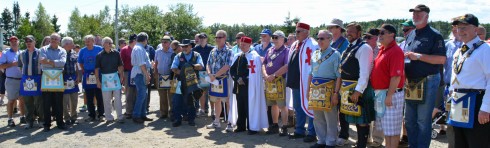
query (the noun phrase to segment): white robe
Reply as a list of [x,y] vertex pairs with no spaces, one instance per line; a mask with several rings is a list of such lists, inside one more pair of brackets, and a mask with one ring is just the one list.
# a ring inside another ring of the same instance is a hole
[[[267,109],[264,88],[264,81],[262,77],[262,63],[260,57],[256,51],[251,51],[245,55],[248,62],[248,66],[252,65],[251,64],[251,60],[253,60],[253,65],[255,65],[254,72],[253,74],[251,69],[249,70],[248,101],[249,105],[248,113],[249,117],[248,117],[250,125],[249,124],[250,130],[256,131],[260,131],[264,128],[268,128]],[[230,119],[232,124],[236,125],[238,114],[236,106],[237,106],[235,94],[234,97],[230,98],[230,107],[231,105],[230,114]],[[236,53],[233,59],[233,64],[237,59],[241,53]]]
[[[309,86],[308,82],[308,78],[311,70],[311,55],[319,48],[318,43],[314,40],[309,37],[303,41],[303,45],[302,46],[298,48],[300,56],[299,57],[299,66],[301,79],[300,80],[300,91],[301,107],[305,113],[309,116],[313,118],[314,117],[313,110],[309,110],[308,107],[308,100],[306,97],[308,92],[307,91]],[[291,46],[289,57],[289,59],[290,59],[296,49],[298,42],[299,41],[295,41]],[[289,98],[288,96],[287,98],[287,102],[292,102],[292,93]]]

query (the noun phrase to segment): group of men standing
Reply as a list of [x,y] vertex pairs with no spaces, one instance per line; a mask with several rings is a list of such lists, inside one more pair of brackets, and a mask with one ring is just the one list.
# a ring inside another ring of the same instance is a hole
[[[432,126],[432,111],[440,105],[447,104],[443,95],[433,95],[440,93],[440,86],[445,86],[448,91],[448,128],[450,147],[488,147],[490,137],[490,97],[484,93],[490,87],[490,62],[485,56],[489,54],[490,46],[477,36],[479,23],[477,17],[471,14],[455,17],[452,21],[454,39],[446,43],[438,31],[428,25],[429,7],[421,4],[410,10],[413,19],[402,24],[406,41],[398,45],[395,39],[398,27],[386,24],[363,33],[362,27],[356,23],[350,23],[344,28],[341,19],[333,19],[326,30],[320,30],[315,37],[310,37],[310,26],[303,22],[297,22],[294,39],[279,30],[272,33],[268,28],[261,32],[261,44],[252,47],[252,39],[241,32],[236,35],[237,46],[231,48],[226,45],[227,32],[223,30],[217,31],[215,36],[216,46],[207,45],[208,36],[204,33],[196,34],[197,46],[193,47],[189,38],[178,42],[165,34],[153,56],[148,53],[148,35],[143,32],[129,37],[129,45],[121,48],[120,52],[112,48],[113,41],[107,37],[102,39],[102,46],[94,45],[94,36],[89,35],[84,38],[85,46],[79,53],[73,50],[73,39],[66,37],[62,39],[54,32],[50,37],[50,45],[36,49],[34,36],[24,38],[28,50],[18,51],[18,37],[10,37],[12,48],[6,51],[0,59],[0,68],[6,70],[7,99],[14,100],[22,96],[25,103],[27,128],[32,128],[35,117],[44,123],[44,130],[49,132],[52,113],[59,128],[66,129],[65,125],[75,124],[77,117],[76,109],[78,94],[78,83],[82,82],[86,94],[89,116],[86,123],[104,119],[110,122],[125,123],[122,111],[121,90],[126,91],[126,118],[131,119],[136,123],[153,120],[147,117],[149,84],[155,78],[160,100],[160,118],[170,117],[174,127],[181,126],[183,120],[187,120],[190,126],[195,126],[195,117],[208,114],[208,99],[213,121],[206,128],[221,128],[220,116],[225,115],[226,132],[247,132],[251,135],[259,133],[263,129],[268,127],[267,134],[277,134],[293,139],[304,138],[304,142],[318,142],[311,147],[332,147],[345,145],[348,138],[349,123],[357,127],[357,140],[354,147],[366,147],[371,135],[374,142],[381,144],[384,138],[386,147],[395,148],[399,145],[403,122],[406,128],[409,147],[430,147]],[[288,107],[294,108],[296,120],[293,134],[289,134]],[[14,126],[12,115],[13,104],[9,101],[8,108],[9,126]],[[116,120],[112,115],[113,106],[116,112]]]

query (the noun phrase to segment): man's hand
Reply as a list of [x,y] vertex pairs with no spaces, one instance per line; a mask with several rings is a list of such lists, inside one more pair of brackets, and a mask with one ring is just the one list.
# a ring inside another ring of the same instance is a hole
[[99,82],[97,82],[97,88],[101,89],[101,83]]
[[266,77],[266,81],[268,82],[272,82],[273,80],[274,82],[275,76],[269,75],[267,76]]
[[411,60],[418,60],[416,56],[418,53],[410,52],[408,52],[404,55],[407,57]]
[[338,98],[338,93],[333,93],[331,97],[331,106],[330,107],[338,106],[337,105],[339,101]]
[[213,82],[215,79],[216,81],[216,78],[214,74],[209,74],[210,81]]
[[390,96],[391,95],[387,95],[387,97],[385,99],[385,103],[386,107],[390,107],[393,106],[392,101],[392,95]]
[[147,85],[150,84],[151,80],[150,74],[147,74],[145,75],[146,77],[145,81]]
[[354,91],[353,95],[351,97],[351,101],[355,103],[357,103],[360,95],[361,95],[361,93],[357,91]]
[[485,112],[483,111],[479,111],[478,116],[478,120],[480,124],[485,124],[490,122],[490,113]]

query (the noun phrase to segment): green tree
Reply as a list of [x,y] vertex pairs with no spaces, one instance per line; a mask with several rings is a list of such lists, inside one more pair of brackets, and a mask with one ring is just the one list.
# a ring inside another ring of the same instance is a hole
[[[29,19],[30,19],[30,15],[29,12],[26,12],[24,17],[21,17],[20,19],[19,26],[16,31],[17,36],[21,37],[25,37],[25,36],[33,34],[33,28],[32,24]],[[25,44],[21,44],[21,49],[23,49],[25,48]],[[40,42],[42,41],[37,41]]]
[[53,18],[51,20],[51,24],[53,25],[53,29],[55,32],[59,32],[60,30],[60,25],[57,24],[58,19],[56,15],[53,15]]
[[14,18],[13,27],[15,30],[18,28],[20,21],[21,14],[20,16],[20,10],[18,2],[14,2],[13,7],[13,16]]
[[179,39],[179,40],[187,38],[189,39],[193,39],[195,34],[199,33],[203,29],[202,22],[202,18],[197,16],[197,13],[193,12],[193,6],[194,5],[190,4],[179,3],[175,5],[170,5],[169,8],[170,12],[165,13],[164,18],[166,25],[166,30],[171,32],[175,39]]
[[[121,12],[122,12],[119,19],[121,24],[120,28],[124,31],[122,32],[133,33],[146,32],[149,36],[149,41],[148,39],[150,45],[156,45],[160,43],[160,39],[163,37],[165,30],[165,21],[163,17],[162,18],[162,13],[158,6],[146,5],[146,6],[130,9],[126,6],[122,8]],[[122,34],[121,37],[125,36],[125,34]],[[174,32],[171,33],[174,34]]]
[[41,44],[40,40],[41,41],[43,40],[44,36],[47,36],[54,32],[54,29],[50,21],[50,18],[45,9],[41,3],[39,3],[38,8],[35,13],[35,17],[33,23],[33,30],[37,30],[32,32],[34,37],[36,38],[37,44],[38,48]]
[[2,20],[0,26],[8,33],[4,34],[4,41],[1,42],[3,43],[8,43],[8,37],[10,37],[13,33],[12,28],[13,30],[13,21],[12,14],[8,8],[5,8],[1,15],[2,15]]

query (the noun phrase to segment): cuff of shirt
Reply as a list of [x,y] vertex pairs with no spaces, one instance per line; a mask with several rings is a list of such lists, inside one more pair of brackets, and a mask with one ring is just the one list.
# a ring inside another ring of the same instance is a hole
[[355,90],[361,93],[363,93],[364,89],[363,88],[362,90],[360,86],[356,86]]
[[487,113],[490,113],[490,105],[486,104],[482,104],[480,110],[481,111],[483,111]]

